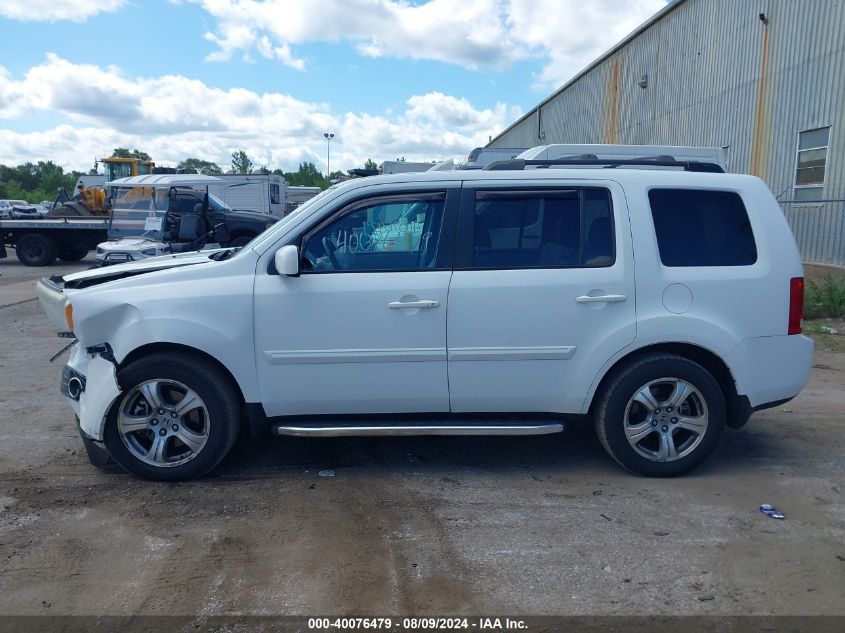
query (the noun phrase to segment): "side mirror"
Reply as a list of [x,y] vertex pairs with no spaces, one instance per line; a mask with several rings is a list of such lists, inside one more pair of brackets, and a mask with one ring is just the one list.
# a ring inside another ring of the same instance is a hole
[[279,275],[294,276],[299,275],[299,252],[297,246],[293,245],[286,245],[281,248],[275,253],[274,260]]

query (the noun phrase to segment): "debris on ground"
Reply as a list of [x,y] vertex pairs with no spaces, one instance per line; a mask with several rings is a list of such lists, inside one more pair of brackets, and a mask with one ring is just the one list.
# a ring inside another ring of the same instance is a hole
[[776,519],[784,519],[785,515],[779,511],[773,506],[768,504],[762,504],[760,507],[760,512],[765,514],[771,518]]
[[333,477],[336,475],[335,471],[330,469],[325,469],[327,470],[322,470],[318,472],[318,476],[323,477]]
[[822,325],[823,326],[819,326],[819,331],[823,333],[835,335],[839,335],[839,330],[830,326]]

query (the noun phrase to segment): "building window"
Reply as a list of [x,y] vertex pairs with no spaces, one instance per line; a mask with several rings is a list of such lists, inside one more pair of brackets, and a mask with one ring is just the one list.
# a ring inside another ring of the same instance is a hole
[[796,165],[794,200],[818,200],[823,198],[823,193],[829,140],[830,126],[799,132]]

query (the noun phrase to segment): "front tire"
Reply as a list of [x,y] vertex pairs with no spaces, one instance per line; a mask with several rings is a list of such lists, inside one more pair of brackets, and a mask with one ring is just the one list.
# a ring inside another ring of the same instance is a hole
[[184,480],[201,476],[214,468],[228,453],[237,437],[241,411],[240,400],[230,380],[222,372],[195,356],[181,353],[164,352],[151,354],[131,363],[119,371],[118,378],[122,393],[109,413],[104,432],[104,443],[114,460],[127,471],[147,479],[166,481]]
[[642,475],[664,477],[681,475],[700,465],[715,449],[726,423],[726,408],[723,394],[717,382],[707,370],[687,358],[670,354],[651,354],[628,362],[615,371],[599,398],[595,416],[595,424],[598,437],[606,451],[623,467]]

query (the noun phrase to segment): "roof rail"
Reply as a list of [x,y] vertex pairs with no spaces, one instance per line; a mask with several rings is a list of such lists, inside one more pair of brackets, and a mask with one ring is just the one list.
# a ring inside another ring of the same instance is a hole
[[582,154],[574,154],[562,156],[558,156],[557,160],[597,160],[598,158],[597,154],[587,153]]
[[722,167],[715,163],[703,161],[681,161],[675,160],[670,156],[658,156],[629,159],[603,159],[571,158],[546,160],[534,159],[513,159],[493,162],[482,169],[491,171],[502,170],[514,170],[519,171],[523,170],[528,166],[534,166],[542,168],[559,165],[582,166],[599,166],[610,168],[633,166],[682,167],[685,171],[694,172],[724,173]]
[[652,161],[656,160],[669,161],[673,161],[675,160],[674,156],[668,155],[647,155],[645,156],[637,157],[633,160],[645,160]]

